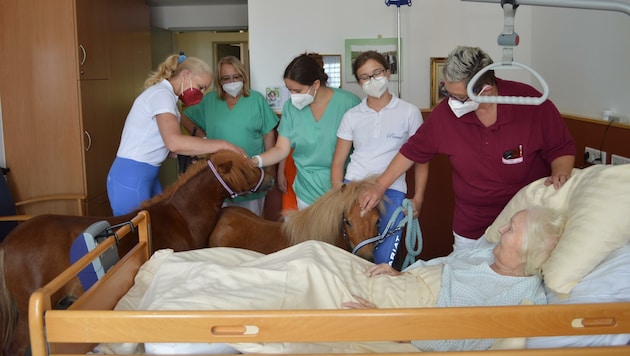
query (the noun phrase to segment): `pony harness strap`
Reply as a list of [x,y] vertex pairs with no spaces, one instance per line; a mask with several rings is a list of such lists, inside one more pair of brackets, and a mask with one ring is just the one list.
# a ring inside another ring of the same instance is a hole
[[227,184],[220,175],[211,160],[207,160],[208,165],[217,179],[224,188],[229,194],[231,199],[233,199],[239,196],[249,194],[257,191],[260,187],[264,179],[265,173],[263,168],[258,168],[261,172],[259,180],[255,187],[247,191],[239,192],[234,192]]

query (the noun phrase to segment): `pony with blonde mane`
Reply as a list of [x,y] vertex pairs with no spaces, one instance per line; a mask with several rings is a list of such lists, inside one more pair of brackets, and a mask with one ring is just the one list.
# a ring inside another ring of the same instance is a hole
[[[208,242],[209,247],[235,247],[247,249],[267,254],[309,240],[320,240],[350,251],[362,242],[377,235],[379,214],[377,208],[367,212],[361,211],[358,201],[358,194],[367,187],[374,184],[374,178],[346,183],[339,188],[334,188],[322,196],[310,206],[302,210],[285,213],[285,221],[277,222],[266,220],[246,209],[238,207],[227,207],[223,208]],[[356,254],[368,260],[372,259],[374,243],[369,243],[359,249]]]

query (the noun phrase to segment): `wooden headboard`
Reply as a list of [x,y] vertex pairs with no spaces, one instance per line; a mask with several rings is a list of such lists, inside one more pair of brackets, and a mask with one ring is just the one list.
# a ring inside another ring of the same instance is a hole
[[589,147],[601,150],[607,152],[607,157],[606,164],[611,164],[610,158],[613,153],[630,159],[630,124],[614,122],[610,122],[567,114],[562,114],[575,142],[577,155],[576,156],[575,168],[584,167],[584,157],[585,147]]

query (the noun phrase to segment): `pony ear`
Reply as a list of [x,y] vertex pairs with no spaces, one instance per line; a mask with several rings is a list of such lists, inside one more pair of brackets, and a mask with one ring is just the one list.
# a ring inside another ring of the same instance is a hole
[[233,162],[229,160],[226,161],[216,166],[221,170],[222,173],[227,173],[231,171],[232,169]]

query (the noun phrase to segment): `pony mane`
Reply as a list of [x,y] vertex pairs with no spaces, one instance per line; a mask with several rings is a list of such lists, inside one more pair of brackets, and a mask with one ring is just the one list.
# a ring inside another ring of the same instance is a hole
[[282,233],[290,239],[291,244],[295,244],[309,240],[318,240],[334,244],[338,240],[344,211],[350,210],[354,204],[358,203],[358,193],[367,187],[373,185],[375,181],[374,176],[363,180],[350,182],[339,188],[334,188],[322,196],[310,206],[304,209],[297,211],[293,211],[287,214],[286,221],[281,225]]
[[259,170],[253,168],[249,160],[235,152],[226,150],[222,150],[200,159],[187,169],[183,174],[178,177],[177,181],[167,187],[161,194],[157,195],[141,204],[142,209],[152,205],[160,201],[170,198],[180,187],[188,182],[193,177],[205,170],[210,170],[206,161],[210,159],[225,182],[233,189],[238,189],[235,187],[246,187],[250,186],[259,179]]
[[141,209],[142,209],[155,204],[160,201],[165,200],[172,196],[174,192],[178,190],[182,186],[203,169],[207,167],[206,159],[200,159],[193,164],[182,174],[181,174],[175,182],[166,187],[162,193],[155,196],[148,200],[144,201],[141,205]]

